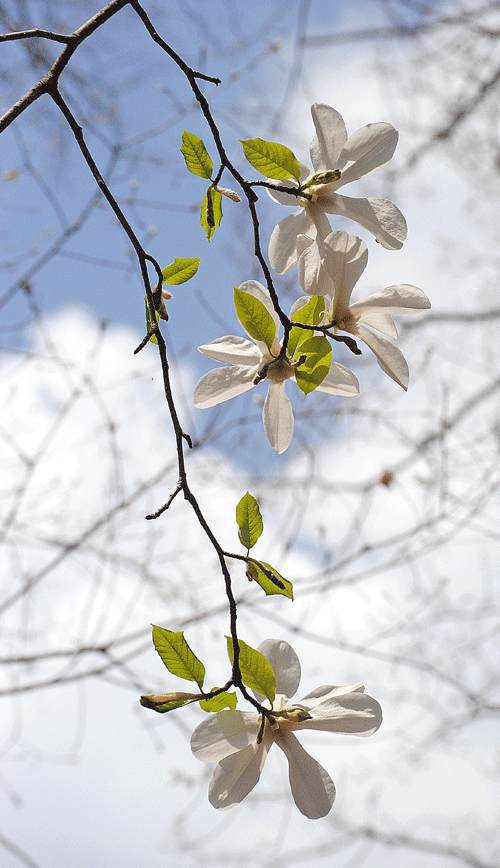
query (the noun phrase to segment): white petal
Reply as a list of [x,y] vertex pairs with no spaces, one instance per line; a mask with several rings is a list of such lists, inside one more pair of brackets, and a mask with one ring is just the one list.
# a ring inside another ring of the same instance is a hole
[[404,357],[400,351],[390,342],[358,324],[352,333],[358,335],[370,348],[375,355],[379,364],[383,371],[387,374],[406,390],[408,389],[409,375],[408,367]]
[[313,104],[311,108],[311,112],[316,131],[316,134],[310,146],[310,153],[315,172],[320,172],[337,168],[337,161],[347,138],[347,131],[341,115],[333,108],[324,104]]
[[357,302],[351,306],[351,310],[361,312],[373,307],[383,308],[387,313],[405,315],[412,315],[431,307],[430,301],[423,291],[416,287],[411,285],[396,285],[387,287],[379,292],[372,295],[367,298]]
[[315,236],[316,232],[313,220],[305,210],[301,209],[278,223],[271,235],[268,251],[269,260],[272,267],[276,272],[281,274],[286,272],[297,263],[296,241],[299,234]]
[[293,797],[298,808],[306,816],[311,819],[321,818],[328,814],[335,798],[335,787],[330,777],[323,767],[304,750],[292,732],[287,731],[279,737],[274,736],[276,742],[286,755],[289,763],[289,779]]
[[328,295],[333,296],[334,290],[334,283],[328,272],[323,249],[323,245],[320,241],[312,239],[306,236],[298,236],[297,243],[297,251],[299,255],[297,266],[300,285],[304,291],[310,295]]
[[353,220],[371,232],[386,249],[396,250],[401,248],[407,234],[407,228],[405,219],[397,207],[386,199],[355,199],[335,193],[328,197],[322,196],[318,198],[318,203],[326,212],[340,215]]
[[[391,315],[375,307],[374,308],[364,310],[360,316],[359,321],[370,326],[375,328],[384,334],[395,339],[398,335],[397,329]],[[351,312],[353,312],[354,305],[351,305]]]
[[284,383],[274,383],[270,382],[262,413],[265,432],[272,447],[281,455],[290,444],[293,435],[294,425],[294,418],[291,404],[285,392]]
[[359,394],[359,384],[357,379],[353,373],[343,366],[337,363],[332,362],[328,373],[316,390],[321,392],[325,392],[330,394],[346,396],[350,397]]
[[339,696],[343,696],[348,693],[357,692],[364,693],[364,685],[360,683],[346,686],[323,685],[316,688],[303,697],[298,704],[310,709],[330,698]]
[[347,316],[352,289],[363,272],[366,266],[368,258],[368,250],[366,245],[359,237],[349,235],[341,229],[328,235],[324,241],[325,259],[327,268],[335,285],[335,314],[337,319],[342,319]]
[[339,157],[337,168],[342,169],[342,176],[336,187],[366,176],[380,169],[389,162],[393,155],[398,141],[398,133],[393,126],[387,123],[373,123],[365,126],[349,137]]
[[225,336],[197,348],[201,353],[217,361],[230,363],[234,365],[252,366],[259,365],[262,359],[262,354],[259,348],[251,340],[237,336]]
[[262,769],[270,746],[272,741],[264,741],[259,745],[250,745],[246,748],[223,759],[216,766],[210,783],[208,796],[211,804],[221,810],[228,810],[241,802],[251,791],[259,781]]
[[275,674],[276,680],[276,694],[282,694],[288,698],[293,697],[300,683],[301,671],[300,662],[293,648],[284,640],[267,639],[259,645],[257,650],[264,655],[271,665]]
[[199,408],[207,408],[228,400],[252,388],[254,384],[254,379],[258,371],[258,366],[237,365],[212,370],[203,376],[195,387],[194,396],[194,405]]
[[[360,690],[363,685],[354,685],[353,687],[339,688],[331,688],[321,701],[321,696],[308,696],[300,701],[299,705],[309,711],[312,718],[295,725],[293,729],[308,729],[366,736],[373,734],[380,727],[382,720],[382,711],[378,702]],[[319,689],[328,690],[328,686]]]
[[255,744],[260,726],[260,718],[256,712],[243,712],[235,710],[225,710],[216,714],[212,714],[195,729],[191,738],[191,749],[195,757],[201,761],[214,763],[231,754],[241,750],[251,744]]

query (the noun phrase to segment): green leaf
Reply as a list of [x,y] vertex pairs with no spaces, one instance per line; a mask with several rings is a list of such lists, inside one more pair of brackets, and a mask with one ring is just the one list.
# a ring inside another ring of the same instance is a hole
[[286,180],[293,177],[300,181],[300,166],[297,159],[291,150],[285,146],[278,143],[269,142],[258,138],[240,141],[247,161],[264,176],[279,180]]
[[140,703],[143,707],[147,707],[160,713],[164,713],[179,708],[196,701],[200,699],[200,694],[192,694],[177,692],[166,694],[154,694],[141,696]]
[[248,550],[254,546],[263,531],[263,522],[258,503],[254,497],[248,492],[240,500],[236,508],[236,518],[239,529],[238,534],[241,544]]
[[279,594],[293,600],[293,587],[291,582],[279,574],[277,570],[270,565],[264,562],[250,561],[247,566],[246,574],[249,579],[257,582],[262,588],[267,595],[274,595]]
[[191,681],[195,681],[202,691],[205,674],[205,667],[194,654],[185,639],[182,631],[175,632],[153,625],[153,643],[162,660],[169,671],[181,678]]
[[[268,660],[259,652],[239,639],[240,654],[239,659],[239,665],[242,678],[244,684],[258,693],[264,696],[272,703],[274,700],[276,692],[276,681],[274,672]],[[232,665],[234,661],[233,641],[231,637],[226,637],[229,657]]]
[[241,324],[250,336],[256,340],[264,342],[270,352],[276,335],[276,325],[270,313],[262,302],[250,294],[234,286],[234,300],[236,313]]
[[330,368],[332,355],[331,347],[329,342],[324,336],[315,336],[301,343],[296,353],[296,357],[306,353],[306,359],[300,366],[295,367],[295,376],[297,384],[304,393],[306,395],[319,386],[326,376]]
[[[311,297],[305,305],[293,313],[292,322],[300,322],[309,325],[317,325],[320,323],[325,307],[324,297],[315,295]],[[311,331],[293,327],[290,332],[287,348],[287,353],[292,359],[298,346],[311,337]]]
[[210,241],[214,234],[216,228],[220,225],[222,217],[222,195],[211,187],[209,187],[202,202],[200,222],[207,235],[207,240]]
[[219,694],[208,700],[200,700],[200,707],[207,712],[217,712],[225,708],[235,709],[237,704],[237,697],[235,692],[227,693],[229,692],[224,692]]
[[162,270],[163,279],[163,283],[174,285],[178,285],[188,281],[196,274],[201,258],[175,258],[173,262]]
[[213,164],[202,140],[196,136],[184,130],[182,138],[183,144],[180,150],[184,157],[188,170],[194,174],[206,179],[210,180],[212,176]]
[[[149,305],[148,303],[147,296],[145,296],[146,318],[146,325],[147,333],[149,333],[152,327],[152,322],[151,318]],[[149,341],[155,344],[158,344],[158,340],[154,334],[150,337]],[[155,310],[156,321],[159,322],[159,312]]]

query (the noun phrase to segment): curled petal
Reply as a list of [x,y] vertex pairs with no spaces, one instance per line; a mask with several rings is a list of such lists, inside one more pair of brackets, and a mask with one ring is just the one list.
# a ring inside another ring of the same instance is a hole
[[353,288],[366,267],[368,259],[368,250],[366,245],[359,237],[349,235],[341,229],[328,235],[323,244],[326,265],[335,285],[335,311],[337,318],[342,319],[349,306],[350,299]]
[[[363,312],[359,317],[359,321],[371,326],[386,335],[393,338],[397,338],[398,334],[397,329],[391,315],[381,310],[374,307],[363,311]],[[354,305],[351,305],[351,312],[353,311]]]
[[313,708],[317,705],[333,697],[342,696],[348,693],[357,692],[364,693],[364,685],[359,683],[347,686],[322,685],[309,692],[298,704],[309,709]]
[[298,260],[297,264],[299,281],[303,290],[310,295],[328,295],[333,296],[335,288],[334,283],[327,270],[324,253],[324,248],[320,241],[302,235],[297,238],[297,248]]
[[294,418],[291,404],[285,392],[284,384],[270,382],[262,413],[265,432],[272,447],[280,454],[287,450],[292,438],[294,427]]
[[217,361],[229,363],[233,365],[254,366],[259,365],[262,359],[262,354],[257,346],[250,340],[237,336],[224,336],[204,345],[197,347],[199,351],[208,357]]
[[390,201],[382,199],[355,199],[334,193],[330,196],[322,196],[318,198],[318,203],[326,212],[336,214],[353,220],[371,232],[385,249],[396,250],[401,248],[407,234],[406,222],[400,210]]
[[367,310],[371,308],[383,308],[386,312],[391,314],[412,315],[431,307],[430,301],[423,291],[416,287],[411,285],[396,285],[387,287],[379,292],[355,303],[351,307],[351,311],[363,314]]
[[272,742],[264,739],[260,745],[250,744],[246,748],[223,759],[216,766],[209,787],[209,801],[216,809],[227,810],[238,804],[248,795],[258,782],[266,759],[267,754]]
[[237,365],[212,370],[203,376],[195,387],[194,398],[194,405],[199,408],[207,408],[226,401],[252,388],[254,384],[254,379],[258,371],[258,366]]
[[280,221],[272,232],[269,244],[268,253],[271,266],[279,274],[285,273],[296,264],[297,260],[296,244],[298,235],[309,235],[314,237],[316,233],[314,222],[306,210],[302,209]]
[[335,799],[335,786],[325,769],[304,750],[292,732],[287,731],[279,737],[275,737],[276,742],[286,755],[289,763],[289,779],[293,797],[298,808],[306,816],[312,820],[326,816],[329,812]]
[[337,184],[337,188],[346,183],[359,179],[379,170],[389,162],[393,155],[398,141],[398,133],[393,126],[387,123],[373,123],[365,126],[349,137],[339,157],[337,168],[341,169],[342,175]]
[[317,386],[316,391],[325,392],[330,394],[346,396],[350,397],[359,394],[359,384],[357,379],[353,373],[343,366],[337,363],[332,362],[328,373],[319,386]]
[[[296,207],[298,199],[296,195],[290,194],[267,187],[266,190],[271,199],[279,204],[291,207]],[[297,179],[288,179],[277,182],[273,179],[267,177],[267,182],[272,186],[277,185],[281,187],[287,187],[291,189],[297,189],[298,187]],[[299,163],[301,174],[300,179],[302,183],[309,177],[310,173],[308,166],[300,162]]]
[[254,712],[243,712],[235,710],[226,710],[211,715],[195,729],[191,738],[191,749],[195,757],[201,761],[214,763],[233,753],[241,751],[250,744],[256,743],[260,722],[258,715]]
[[361,338],[370,348],[375,355],[382,370],[406,390],[407,390],[409,381],[409,373],[406,361],[402,353],[394,345],[384,338],[382,338],[364,327],[358,324],[352,332]]
[[311,713],[311,719],[301,722],[293,728],[297,729],[310,729],[366,736],[373,734],[380,727],[382,720],[382,711],[378,702],[360,690],[354,689],[362,685],[354,685],[354,687],[340,688],[332,688],[321,701],[319,696],[304,697],[299,704]]
[[347,131],[341,115],[333,108],[324,104],[313,104],[311,108],[311,112],[316,131],[316,134],[310,146],[310,154],[315,172],[321,172],[337,168],[339,156],[347,140]]
[[267,639],[259,645],[257,650],[264,655],[271,665],[275,674],[276,680],[276,692],[290,698],[295,694],[300,682],[301,672],[300,662],[293,648],[284,640]]

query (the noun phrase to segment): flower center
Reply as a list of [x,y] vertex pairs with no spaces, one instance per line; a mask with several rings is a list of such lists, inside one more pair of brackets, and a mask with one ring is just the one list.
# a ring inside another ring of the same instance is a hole
[[288,359],[280,355],[278,358],[268,364],[266,374],[267,379],[274,383],[283,383],[285,380],[294,376],[294,370]]

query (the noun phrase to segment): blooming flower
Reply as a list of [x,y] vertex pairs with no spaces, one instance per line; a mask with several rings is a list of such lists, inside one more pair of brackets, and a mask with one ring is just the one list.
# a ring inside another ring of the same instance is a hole
[[[276,679],[276,696],[272,706],[273,724],[266,719],[261,742],[257,743],[262,721],[258,713],[225,710],[213,715],[197,727],[192,735],[191,746],[194,756],[203,761],[216,764],[209,788],[209,801],[214,807],[225,810],[241,802],[257,784],[270,748],[275,742],[286,755],[289,765],[289,779],[293,797],[298,808],[306,816],[312,819],[323,817],[330,811],[335,797],[335,786],[325,769],[304,750],[293,733],[294,730],[310,729],[366,736],[373,734],[381,725],[382,713],[379,702],[364,694],[364,687],[360,684],[343,687],[324,686],[318,687],[290,708],[289,699],[296,693],[300,680],[300,662],[288,642],[268,639],[257,648],[271,663]],[[263,707],[271,708],[269,702],[256,694]]]
[[389,337],[397,338],[397,330],[391,314],[415,314],[432,306],[423,291],[412,285],[396,285],[388,287],[369,297],[351,304],[350,299],[353,288],[366,267],[368,255],[367,247],[360,238],[337,230],[321,241],[302,236],[298,240],[299,259],[298,274],[302,288],[308,293],[330,296],[332,303],[325,309],[323,324],[332,323],[333,329],[348,332],[368,345],[375,355],[382,370],[406,390],[408,386],[409,376],[408,367],[403,355],[390,341],[377,335],[363,324],[371,326]]
[[[258,281],[247,281],[239,288],[258,299],[265,307],[271,316],[275,327],[274,338],[269,348],[263,341],[255,341],[236,336],[224,336],[198,348],[200,352],[217,361],[229,363],[229,366],[215,369],[207,373],[199,380],[194,393],[194,404],[199,408],[208,408],[230,399],[250,389],[264,379],[270,382],[262,413],[264,429],[272,447],[280,454],[287,449],[292,439],[294,424],[292,406],[285,392],[285,380],[290,379],[295,380],[295,369],[298,363],[294,353],[292,357],[280,355],[281,344],[277,336],[280,323],[267,290]],[[350,396],[358,394],[359,388],[357,378],[343,365],[332,362],[328,373],[318,387],[319,391],[337,395]],[[296,354],[300,357],[300,347]]]
[[[310,174],[309,169],[301,163],[301,184],[311,198],[302,197],[297,201],[303,208],[280,222],[272,233],[269,246],[269,258],[272,266],[279,274],[288,271],[297,261],[296,240],[298,235],[327,237],[331,230],[326,213],[331,213],[352,219],[372,233],[386,249],[400,249],[407,233],[405,219],[397,207],[388,200],[375,198],[351,198],[339,195],[336,191],[348,182],[357,180],[382,168],[392,158],[399,135],[392,125],[385,123],[368,124],[348,138],[343,118],[335,109],[323,104],[314,104],[311,108],[316,134],[311,144],[310,154],[315,174]],[[271,198],[281,204],[296,207],[297,196],[267,189]],[[297,181],[293,180],[280,182],[280,186],[297,187]],[[315,177],[327,173],[323,179]]]

